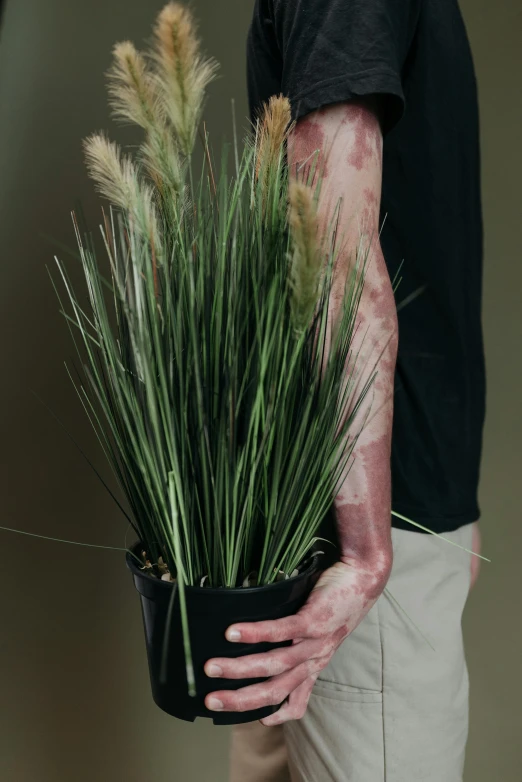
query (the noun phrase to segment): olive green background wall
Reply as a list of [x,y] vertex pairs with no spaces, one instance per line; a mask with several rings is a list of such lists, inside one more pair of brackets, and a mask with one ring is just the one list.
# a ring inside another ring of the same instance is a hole
[[[71,346],[45,271],[55,251],[43,232],[73,245],[69,211],[79,197],[95,222],[98,206],[82,167],[80,139],[92,130],[109,127],[103,79],[113,41],[128,37],[138,42],[148,35],[159,0],[7,0],[0,42],[0,524],[41,534],[114,546],[123,546],[126,525],[71,443],[32,392],[48,402],[102,467],[96,446],[66,376],[62,361],[71,357]],[[138,599],[120,553],[71,546],[0,532],[0,779],[4,782],[142,782],[226,782],[227,732],[202,723],[192,726],[170,719],[153,705],[149,693]],[[485,549],[494,562],[485,568],[466,611],[465,630],[472,683],[471,727],[466,780],[470,782],[519,782],[522,768],[522,624],[520,619],[522,538],[521,522],[522,422],[520,407],[522,323],[521,204],[522,159],[521,138],[522,12],[519,0],[464,0],[463,7],[476,60],[481,97],[486,255],[484,318],[489,380],[488,412],[481,492]],[[212,87],[206,115],[215,140],[230,134],[230,98],[236,96],[238,118],[245,118],[244,47],[252,0],[194,0],[206,48],[222,62],[222,78]],[[114,136],[130,144],[133,138],[128,130],[118,129]]]

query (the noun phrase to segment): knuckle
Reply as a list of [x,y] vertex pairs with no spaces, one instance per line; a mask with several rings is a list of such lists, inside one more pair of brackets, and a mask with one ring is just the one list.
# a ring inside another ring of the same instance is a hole
[[224,669],[224,678],[228,678],[238,680],[250,678],[252,674],[248,667],[244,665],[238,665],[236,666],[232,666],[227,670]]
[[225,678],[240,679],[248,678],[252,675],[251,668],[251,663],[244,661],[237,657],[236,660],[231,660],[229,664],[226,668],[223,668]]
[[258,628],[252,628],[247,631],[242,632],[241,637],[243,641],[250,644],[254,644],[259,642],[261,633]]
[[243,712],[247,711],[251,709],[257,708],[257,704],[255,704],[248,698],[243,697],[239,696],[236,702],[236,708],[238,712]]
[[269,677],[277,676],[287,671],[289,667],[285,660],[276,658],[270,658],[266,661],[265,668],[265,675]]
[[280,704],[284,701],[287,696],[287,694],[283,688],[279,686],[275,686],[270,689],[269,694],[269,699],[268,703],[271,705],[276,705]]
[[242,712],[253,708],[251,703],[252,699],[242,693],[240,690],[226,694],[220,699],[224,702],[225,710],[228,711],[235,711]]
[[324,629],[321,625],[317,623],[313,623],[308,626],[307,630],[307,634],[309,638],[316,639],[321,639],[324,637],[325,633]]

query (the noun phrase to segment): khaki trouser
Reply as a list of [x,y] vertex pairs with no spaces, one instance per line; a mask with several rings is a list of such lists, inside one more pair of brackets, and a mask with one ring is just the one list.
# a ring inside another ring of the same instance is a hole
[[[470,586],[470,555],[453,546],[430,535],[393,529],[394,563],[387,589],[356,630],[348,637],[317,681],[304,719],[268,729],[258,722],[236,727],[233,732],[230,782],[461,782],[468,727],[468,681],[461,627],[461,617]],[[446,533],[445,537],[470,549],[472,525],[467,525],[453,533]]]

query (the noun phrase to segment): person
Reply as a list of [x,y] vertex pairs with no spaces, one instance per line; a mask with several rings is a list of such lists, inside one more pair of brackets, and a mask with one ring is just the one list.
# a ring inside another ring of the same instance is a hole
[[[253,118],[274,93],[288,96],[296,123],[287,146],[291,176],[300,176],[318,149],[322,178],[319,215],[323,232],[331,219],[333,204],[342,203],[343,240],[331,305],[334,318],[362,227],[366,236],[374,236],[359,318],[366,373],[377,369],[370,416],[357,444],[355,460],[334,503],[339,546],[339,559],[324,572],[304,608],[293,618],[230,627],[226,638],[248,642],[293,641],[289,647],[236,659],[208,660],[206,673],[216,678],[216,691],[207,698],[208,708],[241,711],[284,702],[281,708],[261,722],[235,727],[232,743],[231,782],[421,782],[456,782],[462,778],[468,723],[468,682],[460,619],[479,559],[426,532],[426,528],[469,550],[479,551],[477,490],[485,400],[485,380],[481,323],[482,240],[477,93],[471,53],[458,0],[257,0],[248,40],[248,88]],[[270,677],[265,681],[233,692],[219,691],[219,678]],[[392,280],[401,277],[395,297]]]

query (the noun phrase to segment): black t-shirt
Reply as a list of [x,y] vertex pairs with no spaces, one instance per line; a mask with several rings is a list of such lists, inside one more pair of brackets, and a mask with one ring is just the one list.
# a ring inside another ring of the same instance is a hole
[[[397,361],[392,459],[393,509],[435,531],[449,531],[479,518],[477,491],[485,399],[485,381],[481,321],[482,240],[477,92],[473,64],[464,23],[456,0],[257,0],[248,40],[248,88],[252,115],[271,95],[282,93],[289,97],[295,119],[323,106],[361,96],[378,95],[383,109],[383,180],[381,218],[387,217],[380,240],[391,279],[404,260],[397,296],[399,311],[399,353]],[[412,530],[411,526],[394,518],[393,525]]]

